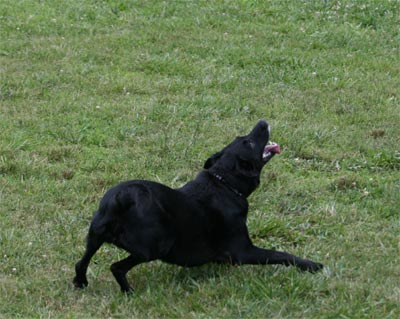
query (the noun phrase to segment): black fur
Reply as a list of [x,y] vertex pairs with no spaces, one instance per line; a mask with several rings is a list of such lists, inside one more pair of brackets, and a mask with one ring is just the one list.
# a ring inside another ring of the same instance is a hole
[[250,240],[246,224],[248,209],[247,197],[256,189],[260,181],[260,173],[264,165],[272,156],[263,159],[264,148],[269,139],[269,128],[267,122],[260,120],[249,135],[237,138],[222,150],[209,158],[205,163],[204,168],[195,179],[177,190],[155,182],[135,180],[122,183],[109,190],[104,196],[90,226],[85,254],[75,267],[76,275],[73,282],[76,287],[82,288],[88,285],[86,273],[91,258],[104,242],[111,243],[131,253],[128,257],[111,265],[111,270],[122,291],[127,292],[133,291],[126,278],[126,273],[136,265],[158,259],[166,262],[183,266],[195,266],[213,262],[236,264],[274,264],[293,265],[302,270],[314,272],[323,268],[322,264],[303,259],[284,252],[263,249],[254,246]]

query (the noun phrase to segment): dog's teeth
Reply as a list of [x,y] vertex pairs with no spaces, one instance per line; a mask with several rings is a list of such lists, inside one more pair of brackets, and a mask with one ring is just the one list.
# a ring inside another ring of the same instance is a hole
[[263,158],[265,158],[271,155],[271,152],[266,152],[268,153],[263,153]]

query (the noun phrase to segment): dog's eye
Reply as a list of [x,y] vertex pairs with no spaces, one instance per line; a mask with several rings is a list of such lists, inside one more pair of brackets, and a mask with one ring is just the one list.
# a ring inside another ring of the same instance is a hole
[[253,148],[255,147],[255,144],[252,140],[244,139],[242,143],[247,146],[251,146],[249,147]]

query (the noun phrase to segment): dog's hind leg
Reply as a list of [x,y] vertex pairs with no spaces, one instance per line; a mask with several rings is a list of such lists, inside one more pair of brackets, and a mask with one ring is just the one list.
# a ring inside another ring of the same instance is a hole
[[87,286],[88,282],[86,276],[87,269],[89,264],[92,257],[97,251],[104,242],[100,237],[89,232],[89,237],[88,235],[86,250],[82,258],[76,263],[75,268],[76,275],[73,280],[74,286],[77,288],[83,288]]
[[121,291],[127,293],[133,293],[134,290],[129,284],[126,277],[127,272],[132,268],[137,265],[144,262],[150,261],[149,259],[135,255],[131,255],[126,258],[111,265],[110,269],[119,285],[120,285]]

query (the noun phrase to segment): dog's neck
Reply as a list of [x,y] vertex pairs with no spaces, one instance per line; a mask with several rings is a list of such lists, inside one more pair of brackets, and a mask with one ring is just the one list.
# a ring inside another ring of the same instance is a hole
[[242,193],[235,188],[226,181],[222,175],[214,172],[209,172],[211,175],[223,184],[230,190],[238,196],[240,197],[244,197],[243,193]]

